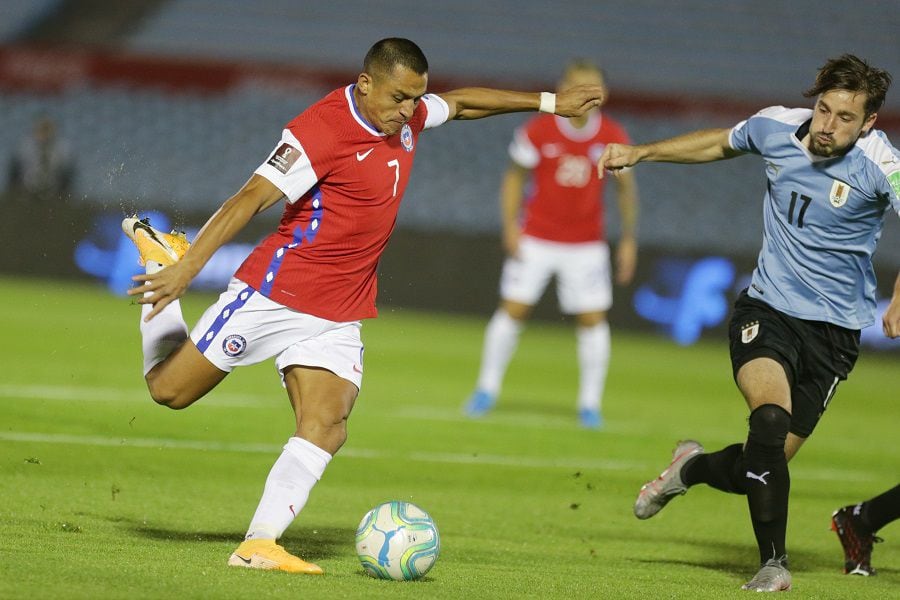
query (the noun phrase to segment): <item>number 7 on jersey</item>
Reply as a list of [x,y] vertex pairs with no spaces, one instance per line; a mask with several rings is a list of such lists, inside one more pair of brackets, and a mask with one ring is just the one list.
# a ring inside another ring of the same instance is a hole
[[398,159],[394,159],[387,162],[387,166],[394,167],[395,171],[395,179],[393,188],[393,192],[392,196],[396,196],[397,190],[400,174],[400,165]]

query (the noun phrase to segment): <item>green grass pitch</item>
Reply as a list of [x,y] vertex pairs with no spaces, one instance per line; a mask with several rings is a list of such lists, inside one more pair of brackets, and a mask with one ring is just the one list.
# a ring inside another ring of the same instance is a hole
[[[365,324],[366,368],[364,387],[350,421],[350,438],[283,539],[286,548],[324,567],[324,578],[230,568],[224,563],[244,533],[270,467],[293,428],[290,408],[271,362],[239,370],[198,404],[180,413],[154,405],[142,385],[137,307],[92,285],[0,278],[0,590],[2,598],[746,598],[739,588],[755,571],[756,553],[744,499],[699,486],[648,522],[637,521],[630,511],[638,487],[665,467],[677,439],[694,436],[713,450],[744,438],[746,410],[731,380],[725,339],[682,348],[658,338],[613,331],[613,353],[604,409],[607,426],[601,433],[578,429],[574,413],[577,371],[574,338],[569,324],[533,324],[525,331],[497,411],[479,422],[463,419],[459,409],[475,380],[485,319],[382,308],[382,317]],[[831,510],[894,486],[900,473],[897,357],[864,352],[850,380],[842,385],[819,429],[793,462],[788,543],[796,598],[895,598],[900,596],[900,524],[886,526],[874,554],[877,577],[863,578],[841,575],[841,551],[828,525]],[[412,501],[433,515],[442,535],[442,557],[424,580],[404,584],[365,577],[354,553],[354,530],[367,509],[390,498]],[[191,325],[213,297],[191,293],[183,303]]]

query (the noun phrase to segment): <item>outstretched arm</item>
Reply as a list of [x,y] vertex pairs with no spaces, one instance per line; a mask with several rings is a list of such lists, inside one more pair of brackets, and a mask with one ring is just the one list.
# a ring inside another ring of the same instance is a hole
[[883,316],[883,330],[886,336],[892,338],[900,337],[900,275],[899,273],[895,282],[891,301]]
[[616,247],[615,260],[615,278],[617,283],[621,285],[627,285],[632,282],[637,262],[637,240],[636,233],[639,208],[636,178],[632,172],[624,172],[616,179],[618,204],[621,224],[620,238]]
[[[253,216],[271,206],[284,197],[283,192],[262,176],[254,174],[244,186],[218,209],[202,228],[186,253],[178,262],[153,274],[136,275],[133,280],[143,283],[127,291],[130,296],[139,296],[137,304],[153,304],[153,309],[144,320],[149,321],[167,305],[184,294],[193,279],[218,249],[233,238],[250,220]],[[145,292],[152,293],[144,297]]]
[[[463,88],[438,94],[449,106],[449,120],[458,119],[478,119],[494,115],[514,112],[537,111],[541,108],[541,93],[500,90],[485,88]],[[587,85],[571,88],[555,95],[555,114],[566,117],[579,116],[592,108],[600,106],[604,99],[604,90],[601,86]]]
[[633,146],[618,144],[608,144],[598,162],[598,174],[602,178],[605,170],[616,171],[636,164],[643,161],[685,163],[705,163],[733,157],[742,154],[731,147],[729,142],[730,128],[701,130],[675,137],[651,143]]

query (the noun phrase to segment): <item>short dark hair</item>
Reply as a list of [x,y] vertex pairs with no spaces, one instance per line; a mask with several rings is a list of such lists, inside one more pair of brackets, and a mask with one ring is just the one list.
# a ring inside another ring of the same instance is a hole
[[814,97],[831,90],[843,90],[866,94],[865,110],[867,117],[877,112],[883,104],[892,80],[891,76],[887,71],[870,66],[866,61],[850,54],[845,54],[840,57],[828,60],[818,73],[814,85],[804,93],[804,97]]
[[366,54],[363,65],[364,72],[374,75],[390,73],[396,66],[400,65],[407,68],[420,75],[427,73],[428,69],[428,62],[422,50],[413,42],[404,38],[385,38],[375,43]]

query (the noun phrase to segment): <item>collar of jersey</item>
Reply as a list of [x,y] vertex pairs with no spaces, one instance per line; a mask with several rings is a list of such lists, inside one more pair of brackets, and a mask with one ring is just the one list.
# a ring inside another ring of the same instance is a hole
[[598,112],[593,112],[588,114],[588,119],[584,126],[580,128],[576,128],[572,126],[568,118],[555,115],[555,119],[558,129],[568,138],[574,141],[585,141],[595,136],[602,126],[602,115]]
[[385,134],[379,131],[365,119],[359,110],[353,94],[356,84],[350,84],[345,89],[345,96],[347,100],[350,111],[357,123],[372,135],[383,137]]

